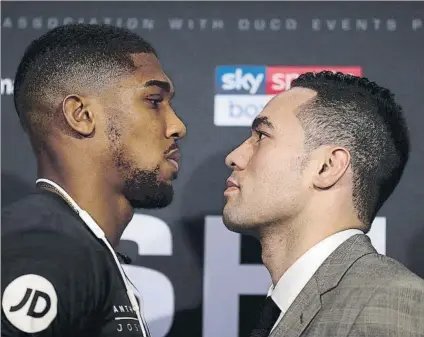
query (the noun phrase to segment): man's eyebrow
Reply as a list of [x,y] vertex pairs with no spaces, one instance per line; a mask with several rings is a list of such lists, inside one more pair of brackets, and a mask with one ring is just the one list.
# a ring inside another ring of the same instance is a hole
[[268,117],[259,117],[255,118],[250,129],[255,130],[261,126],[265,126],[271,129],[274,129],[274,126],[271,121],[269,121]]
[[150,80],[143,84],[143,87],[147,87],[156,86],[168,92],[170,92],[171,87],[169,82],[162,81],[158,80]]

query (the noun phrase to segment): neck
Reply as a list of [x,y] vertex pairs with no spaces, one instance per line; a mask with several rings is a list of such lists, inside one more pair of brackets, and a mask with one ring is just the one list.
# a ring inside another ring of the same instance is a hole
[[[324,215],[320,217],[312,217],[305,219],[275,224],[261,230],[260,235],[260,240],[262,248],[262,261],[270,273],[274,286],[276,285],[284,273],[304,254],[310,249],[324,239],[340,231],[351,228],[360,228],[360,226],[355,218],[347,219],[341,216],[337,217]],[[334,219],[343,219],[343,228],[340,224],[340,220]],[[319,223],[314,219],[320,219]]]
[[[38,164],[38,178],[49,179],[63,188],[80,207],[90,214],[90,215],[102,229],[105,233],[106,237],[114,248],[118,245],[121,236],[126,227],[131,220],[134,212],[128,201],[119,191],[119,189],[113,187],[101,173],[93,171],[91,166],[89,170],[85,167],[74,168],[64,165],[67,169],[55,170],[49,165]],[[91,172],[88,176],[86,172]]]

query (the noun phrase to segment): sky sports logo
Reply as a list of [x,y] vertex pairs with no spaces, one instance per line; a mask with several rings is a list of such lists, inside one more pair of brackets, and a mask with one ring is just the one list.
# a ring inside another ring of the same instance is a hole
[[337,67],[333,66],[284,66],[226,65],[216,67],[215,74],[214,124],[218,126],[250,126],[253,120],[262,110],[272,97],[281,92],[290,89],[291,82],[301,74],[307,72],[317,72],[325,70],[336,72],[341,72],[358,76],[362,76],[362,71],[361,67],[355,66]]

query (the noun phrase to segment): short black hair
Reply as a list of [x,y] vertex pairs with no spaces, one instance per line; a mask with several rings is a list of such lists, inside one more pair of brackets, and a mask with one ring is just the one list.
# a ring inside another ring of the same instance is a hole
[[78,95],[78,91],[101,89],[109,80],[130,72],[136,68],[129,54],[138,53],[152,53],[157,56],[156,52],[150,44],[138,35],[126,29],[104,24],[67,24],[51,30],[31,43],[27,48],[18,67],[14,84],[14,103],[24,130],[30,129],[35,135],[46,132],[46,123],[54,119],[54,112],[57,107],[51,106],[52,98],[74,93]]
[[410,148],[409,132],[401,106],[396,103],[393,92],[380,86],[364,77],[359,77],[338,72],[323,71],[318,73],[304,73],[292,82],[291,87],[300,87],[314,90],[317,94],[312,101],[299,111],[298,118],[305,131],[305,145],[310,150],[323,145],[338,145],[346,147],[350,151],[353,176],[353,203],[359,219],[369,229],[378,211],[393,192],[400,180],[409,158]]

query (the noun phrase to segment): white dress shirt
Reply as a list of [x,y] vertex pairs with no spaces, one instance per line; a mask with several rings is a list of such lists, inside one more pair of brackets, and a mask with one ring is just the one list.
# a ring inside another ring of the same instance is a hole
[[337,249],[337,247],[354,235],[359,234],[365,235],[362,231],[354,229],[350,229],[339,232],[328,237],[317,244],[310,249],[297,260],[294,264],[290,266],[280,279],[275,287],[272,285],[269,290],[267,296],[271,296],[273,300],[282,312],[273,327],[271,331],[274,330],[298,295],[325,260]]

